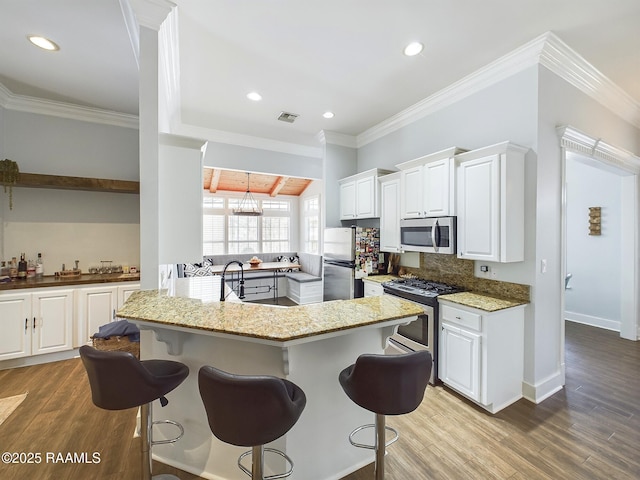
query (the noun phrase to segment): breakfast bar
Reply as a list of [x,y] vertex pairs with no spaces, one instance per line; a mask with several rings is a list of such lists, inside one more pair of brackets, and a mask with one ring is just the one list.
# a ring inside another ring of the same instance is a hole
[[[175,359],[189,366],[190,374],[186,381],[168,396],[169,404],[163,408],[154,403],[154,417],[179,421],[185,428],[184,438],[172,445],[158,445],[153,448],[154,459],[205,478],[235,480],[247,478],[237,467],[237,458],[245,449],[222,443],[211,434],[198,389],[197,376],[200,366],[210,365],[232,373],[273,375],[293,381],[304,390],[307,397],[307,405],[299,421],[286,435],[270,445],[285,452],[296,463],[292,479],[305,480],[339,479],[373,461],[373,451],[351,447],[347,437],[355,426],[372,422],[373,415],[350,401],[339,386],[338,373],[363,353],[383,353],[387,339],[399,325],[412,321],[423,311],[410,302],[388,296],[333,301],[302,306],[287,307],[242,303],[231,292],[224,303],[219,301],[221,276],[177,278],[163,289],[135,292],[116,315],[136,323],[141,329],[141,358]],[[280,459],[266,456],[266,474],[283,471]],[[171,438],[173,431],[156,428],[154,438]]]

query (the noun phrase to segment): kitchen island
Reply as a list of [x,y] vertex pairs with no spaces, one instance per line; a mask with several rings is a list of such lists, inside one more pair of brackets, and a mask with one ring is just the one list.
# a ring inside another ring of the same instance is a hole
[[[265,374],[290,379],[306,392],[307,405],[298,423],[282,438],[270,445],[286,452],[296,464],[291,479],[314,480],[339,479],[373,461],[373,451],[351,447],[347,437],[355,426],[373,422],[373,415],[354,404],[344,393],[338,383],[338,373],[363,353],[383,353],[387,339],[398,325],[412,321],[422,310],[412,303],[390,296],[335,301],[302,306],[284,307],[243,303],[226,289],[227,302],[220,302],[220,276],[175,279],[166,289],[135,292],[116,314],[136,323],[141,327],[141,357],[172,359],[185,363],[191,369],[188,379],[168,396],[170,403],[165,409],[155,405],[155,419],[168,418],[182,423],[186,435],[176,444],[154,446],[154,458],[205,478],[236,480],[247,478],[236,466],[237,458],[245,449],[222,443],[211,434],[198,390],[197,376],[200,366],[209,365],[237,374]],[[279,458],[266,455],[267,473],[284,471]],[[155,438],[172,437],[173,431],[156,428]]]

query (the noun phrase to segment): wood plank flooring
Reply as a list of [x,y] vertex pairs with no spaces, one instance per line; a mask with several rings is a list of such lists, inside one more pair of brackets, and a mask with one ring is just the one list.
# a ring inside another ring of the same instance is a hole
[[[565,389],[538,405],[522,400],[495,415],[491,415],[446,388],[430,386],[419,409],[408,415],[388,418],[388,424],[400,430],[400,441],[389,447],[386,459],[386,480],[459,479],[566,479],[575,480],[612,479],[627,480],[640,479],[640,343],[620,339],[617,333],[567,322],[566,347],[567,382]],[[92,406],[86,377],[79,359],[43,365],[0,371],[0,398],[30,391],[27,398],[0,428],[0,452],[83,452],[100,454],[100,464],[45,463],[45,457],[39,465],[0,465],[0,480],[138,479],[140,472],[139,439],[133,437],[136,409],[111,413]],[[154,462],[154,473],[174,473],[184,480],[195,480],[199,477]],[[342,480],[369,480],[374,477],[371,464]],[[345,443],[345,448],[352,448],[346,439],[336,439]]]

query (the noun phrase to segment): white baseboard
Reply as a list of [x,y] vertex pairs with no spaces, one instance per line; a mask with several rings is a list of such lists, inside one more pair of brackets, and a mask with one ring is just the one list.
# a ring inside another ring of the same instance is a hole
[[569,311],[565,311],[565,320],[577,323],[588,325],[618,332],[620,332],[621,325],[620,321],[612,320],[594,316],[587,315]]
[[563,376],[561,372],[558,372],[535,385],[530,384],[526,382],[522,382],[522,389],[524,398],[536,404],[540,403],[559,391],[564,387]]
[[0,361],[0,370],[30,366],[57,361],[66,360],[79,356],[78,348],[73,348],[75,349],[65,351],[39,355],[34,355],[18,358]]

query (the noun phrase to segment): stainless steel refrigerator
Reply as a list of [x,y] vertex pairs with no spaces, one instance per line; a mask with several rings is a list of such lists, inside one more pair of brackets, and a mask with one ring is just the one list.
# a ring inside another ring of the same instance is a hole
[[363,296],[364,290],[361,278],[368,274],[376,274],[381,266],[379,262],[379,230],[375,228],[351,227],[347,228],[330,228],[324,230],[324,247],[323,251],[324,265],[324,290],[323,301],[358,298]]

